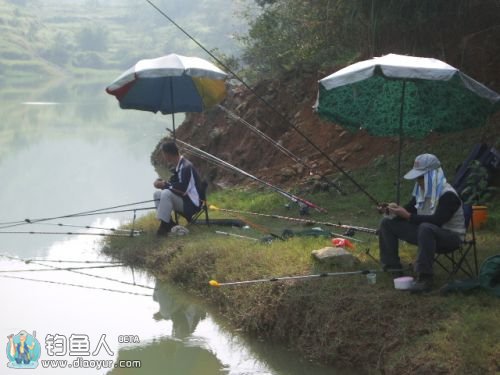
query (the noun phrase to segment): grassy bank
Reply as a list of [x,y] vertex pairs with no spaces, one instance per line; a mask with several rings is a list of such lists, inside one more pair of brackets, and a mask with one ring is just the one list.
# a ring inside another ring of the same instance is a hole
[[[298,281],[268,282],[244,286],[212,288],[207,283],[212,279],[223,282],[308,274],[323,271],[329,272],[378,268],[377,264],[366,255],[366,250],[378,258],[378,245],[375,236],[358,232],[355,253],[360,262],[349,269],[316,264],[310,251],[330,245],[330,238],[295,237],[285,241],[275,240],[270,244],[215,234],[215,229],[256,238],[280,233],[285,229],[301,230],[311,228],[271,218],[243,215],[234,215],[211,209],[210,218],[234,218],[246,221],[250,229],[211,227],[191,224],[189,236],[160,239],[155,236],[157,221],[152,214],[139,220],[137,225],[146,232],[135,239],[110,238],[104,251],[109,255],[149,270],[158,278],[172,282],[203,298],[236,328],[263,339],[295,349],[311,360],[356,369],[366,373],[382,371],[389,374],[422,373],[480,374],[500,372],[500,300],[482,292],[466,295],[441,296],[437,291],[424,296],[414,296],[394,289],[390,275],[378,273],[376,285],[368,285],[364,275],[336,276]],[[328,214],[313,214],[308,218],[336,223],[341,218],[345,224],[370,227],[376,227],[378,218],[366,197],[345,185],[348,195],[341,196],[334,192],[324,192],[306,197],[330,209]],[[296,206],[286,210],[284,200],[277,194],[235,189],[211,194],[210,203],[220,207],[292,216],[298,216]],[[478,232],[479,261],[498,252],[499,200],[490,205],[491,218],[487,227]],[[386,200],[388,182],[379,169],[357,172],[354,176],[364,185],[371,181],[371,191]],[[402,260],[407,264],[413,262],[415,247],[402,245]],[[446,276],[437,269],[437,284],[446,283]],[[411,185],[404,185],[404,194],[410,191]],[[322,227],[333,232],[336,228]]]

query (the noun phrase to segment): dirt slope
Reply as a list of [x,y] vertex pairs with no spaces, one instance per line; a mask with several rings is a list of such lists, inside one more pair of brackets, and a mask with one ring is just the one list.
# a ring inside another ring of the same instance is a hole
[[[253,88],[257,94],[274,108],[273,110],[242,85],[229,87],[227,99],[221,104],[226,108],[240,117],[292,152],[306,163],[307,168],[293,160],[219,108],[214,109],[201,114],[189,114],[177,133],[178,138],[214,155],[264,180],[283,187],[308,183],[312,185],[312,180],[319,180],[318,175],[336,176],[340,174],[339,170],[333,165],[312,146],[290,124],[297,128],[341,167],[346,171],[367,166],[374,158],[383,155],[391,155],[397,153],[398,141],[396,137],[384,138],[371,136],[363,131],[352,133],[345,130],[340,126],[320,119],[313,109],[317,94],[317,80],[331,72],[319,72],[315,74],[304,74],[300,77],[287,77],[279,81],[263,81]],[[221,187],[240,183],[252,183],[249,179],[238,174],[232,173],[194,157],[190,156],[209,181]],[[500,79],[492,78],[489,82],[500,82]],[[429,136],[428,141],[433,142],[433,136]]]

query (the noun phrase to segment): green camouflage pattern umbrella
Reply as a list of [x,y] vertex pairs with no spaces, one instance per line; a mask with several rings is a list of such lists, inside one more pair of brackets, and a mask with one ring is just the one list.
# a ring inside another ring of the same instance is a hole
[[316,108],[320,116],[352,130],[365,129],[370,134],[378,136],[390,136],[397,135],[401,138],[398,159],[397,196],[398,203],[401,171],[401,147],[403,136],[422,137],[433,131],[442,132],[452,132],[484,125],[491,114],[500,109],[500,95],[453,67],[437,59],[391,54],[355,63],[324,78],[319,81],[319,93]]

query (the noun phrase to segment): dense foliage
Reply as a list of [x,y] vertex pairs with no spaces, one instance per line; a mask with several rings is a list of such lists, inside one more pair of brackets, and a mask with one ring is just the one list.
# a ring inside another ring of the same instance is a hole
[[467,59],[477,55],[478,50],[472,48],[472,43],[480,46],[480,52],[493,56],[498,44],[500,5],[498,0],[318,0],[314,1],[294,0],[256,0],[263,10],[260,16],[253,20],[248,35],[243,39],[246,49],[244,56],[247,63],[262,74],[272,74],[296,69],[336,65],[361,57],[378,56],[389,52],[434,57],[445,60],[455,65],[467,64]]

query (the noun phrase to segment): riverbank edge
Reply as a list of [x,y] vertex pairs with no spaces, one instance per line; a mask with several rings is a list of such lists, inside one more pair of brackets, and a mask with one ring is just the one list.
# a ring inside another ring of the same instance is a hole
[[[200,297],[217,310],[221,317],[236,329],[254,337],[294,350],[306,359],[320,364],[356,370],[356,373],[414,374],[441,373],[465,374],[494,373],[500,364],[496,355],[500,349],[500,344],[495,338],[498,332],[491,314],[500,307],[498,301],[486,295],[441,297],[437,292],[424,296],[414,296],[393,289],[391,275],[377,274],[377,285],[368,285],[365,276],[323,278],[307,281],[270,282],[237,288],[212,288],[207,281],[216,278],[219,282],[258,279],[271,274],[273,267],[280,264],[279,275],[308,274],[316,267],[310,256],[304,256],[304,250],[318,244],[307,239],[294,240],[288,243],[279,242],[268,245],[242,246],[241,240],[221,239],[210,234],[207,229],[194,226],[188,236],[180,237],[157,238],[154,232],[157,224],[153,214],[135,222],[146,234],[131,243],[119,238],[109,238],[103,250],[105,254],[135,267],[143,268],[159,279],[170,282],[190,293]],[[370,267],[361,256],[355,269]],[[327,271],[353,270],[334,267]]]

